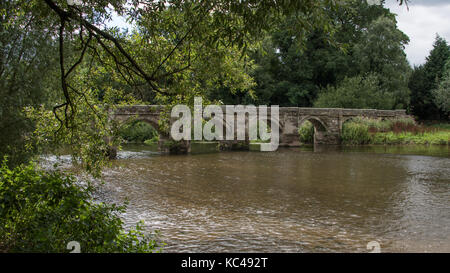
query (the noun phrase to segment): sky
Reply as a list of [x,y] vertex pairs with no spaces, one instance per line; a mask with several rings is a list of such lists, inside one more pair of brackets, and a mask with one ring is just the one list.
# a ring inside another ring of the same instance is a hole
[[437,33],[444,38],[450,43],[450,0],[410,0],[409,10],[404,6],[399,6],[396,0],[386,0],[386,5],[393,13],[397,14],[398,28],[410,37],[410,43],[406,47],[406,54],[411,65],[419,65],[425,63],[427,57],[433,46],[434,41]]

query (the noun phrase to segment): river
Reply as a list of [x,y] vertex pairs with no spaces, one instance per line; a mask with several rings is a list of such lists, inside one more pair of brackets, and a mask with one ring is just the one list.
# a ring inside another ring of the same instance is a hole
[[[98,184],[96,196],[101,201],[118,203],[129,202],[126,213],[122,215],[127,228],[133,228],[139,220],[144,220],[149,232],[159,230],[165,244],[163,252],[368,252],[367,246],[368,242],[378,242],[382,252],[450,252],[450,151],[448,146],[396,146],[336,147],[319,146],[314,148],[282,149],[272,153],[250,152],[228,152],[194,155],[160,155],[144,145],[125,145],[124,150],[118,153],[119,159],[112,162],[112,166],[103,171],[104,184]],[[70,168],[70,156],[59,157],[47,156],[48,167],[55,163],[63,163],[63,168]]]
[[148,230],[159,230],[165,243],[164,252],[367,252],[367,243],[374,241],[379,243],[382,252],[450,252],[450,156],[448,146],[430,149],[394,148],[388,151],[384,148],[353,148],[281,149],[272,153],[248,152],[227,152],[210,154],[169,156],[156,154],[145,150],[145,146],[131,146],[125,147],[111,168],[104,171],[105,184],[101,188],[103,199],[120,203],[129,200],[127,212],[123,217],[127,226],[132,227],[140,220],[144,220]]

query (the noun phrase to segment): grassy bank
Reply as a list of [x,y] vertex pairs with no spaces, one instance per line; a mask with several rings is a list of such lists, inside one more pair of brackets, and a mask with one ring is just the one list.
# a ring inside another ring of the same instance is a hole
[[[341,140],[344,145],[363,145],[367,144],[382,145],[404,145],[408,144],[431,145],[450,145],[450,124],[441,124],[425,125],[417,124],[412,118],[402,118],[387,120],[363,118],[355,118],[344,123],[342,130]],[[314,140],[314,127],[310,122],[306,122],[299,128],[300,142],[307,144],[311,144]]]
[[448,129],[448,125],[443,124],[439,125],[429,126],[417,124],[413,119],[405,118],[389,120],[385,120],[362,118],[357,118],[347,122],[343,125],[342,138],[342,143],[349,145],[374,144],[392,145],[407,144],[436,145],[449,145],[450,141],[450,130]]
[[420,134],[415,134],[408,132],[396,133],[392,132],[384,133],[378,133],[372,136],[371,141],[372,144],[420,144],[443,145],[449,145],[450,141],[450,131],[438,131],[436,132],[427,132]]

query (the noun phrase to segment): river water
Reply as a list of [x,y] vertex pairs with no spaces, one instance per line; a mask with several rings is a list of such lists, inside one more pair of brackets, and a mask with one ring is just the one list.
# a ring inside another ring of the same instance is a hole
[[164,252],[368,252],[367,244],[372,241],[379,242],[382,252],[450,252],[450,155],[448,147],[429,149],[395,148],[387,152],[386,148],[374,149],[327,148],[305,149],[282,149],[272,153],[248,152],[228,152],[211,154],[170,156],[158,155],[145,150],[143,146],[126,146],[111,168],[104,171],[105,184],[101,187],[102,199],[117,202],[129,201],[127,212],[123,217],[127,226],[132,227],[140,220],[144,220],[148,230],[159,230],[165,243]]

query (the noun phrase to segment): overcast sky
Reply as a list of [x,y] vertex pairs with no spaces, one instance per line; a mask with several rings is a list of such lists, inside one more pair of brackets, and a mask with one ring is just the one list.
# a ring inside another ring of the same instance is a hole
[[397,14],[398,28],[410,37],[410,44],[406,47],[406,51],[409,62],[413,65],[423,64],[431,49],[437,33],[449,42],[450,42],[450,0],[411,0],[408,11],[405,6],[398,6],[397,0],[386,0],[386,5],[393,13]]

